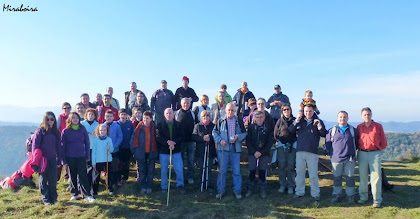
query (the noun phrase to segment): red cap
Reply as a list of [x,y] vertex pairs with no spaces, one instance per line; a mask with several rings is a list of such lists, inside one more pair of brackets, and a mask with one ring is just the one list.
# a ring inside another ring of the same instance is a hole
[[187,76],[183,76],[182,80],[187,80],[189,83],[189,78]]

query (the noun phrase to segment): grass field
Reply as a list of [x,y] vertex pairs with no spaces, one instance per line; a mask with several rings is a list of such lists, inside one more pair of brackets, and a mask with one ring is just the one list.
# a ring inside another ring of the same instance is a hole
[[[309,184],[307,180],[306,196],[296,200],[290,195],[278,193],[277,171],[271,172],[268,178],[268,197],[262,200],[257,190],[252,197],[236,200],[232,192],[232,182],[231,173],[228,172],[227,181],[227,193],[222,200],[215,199],[214,194],[199,193],[198,172],[196,176],[196,184],[186,186],[187,195],[180,195],[176,189],[171,190],[171,198],[169,207],[166,206],[166,193],[160,192],[160,171],[158,163],[153,194],[146,196],[137,195],[137,186],[134,175],[134,167],[131,171],[132,176],[127,185],[119,189],[114,197],[107,195],[102,185],[99,195],[94,203],[88,203],[83,200],[69,202],[70,194],[64,190],[68,185],[61,181],[58,186],[59,200],[57,204],[50,206],[44,206],[41,201],[41,196],[37,189],[25,187],[16,192],[6,190],[0,192],[0,218],[7,218],[145,218],[351,218],[420,218],[420,163],[417,159],[410,162],[385,162],[384,166],[390,182],[395,185],[394,193],[388,192],[383,194],[383,208],[375,209],[370,206],[372,203],[371,196],[369,202],[363,205],[356,204],[348,205],[345,200],[338,204],[331,204],[332,180],[332,174],[322,167],[319,167],[319,176],[321,191],[321,202],[315,202],[309,195]],[[246,162],[242,162],[241,169],[243,180],[243,195],[246,191],[247,173]],[[213,185],[216,179],[217,170],[214,170]],[[322,162],[329,164],[328,160],[321,156]]]

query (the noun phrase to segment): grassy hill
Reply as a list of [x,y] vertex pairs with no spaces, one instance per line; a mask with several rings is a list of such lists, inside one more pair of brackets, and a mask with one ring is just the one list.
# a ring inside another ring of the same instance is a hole
[[[332,174],[320,166],[319,170],[321,193],[321,202],[314,202],[309,193],[309,187],[306,188],[306,196],[300,199],[293,199],[290,195],[278,193],[277,171],[269,173],[268,182],[268,196],[264,201],[259,195],[258,190],[249,198],[237,200],[233,197],[231,172],[227,175],[227,195],[221,200],[215,199],[213,195],[199,192],[199,184],[186,185],[187,195],[180,195],[175,188],[172,181],[171,199],[169,207],[166,206],[166,195],[160,191],[160,173],[159,164],[156,173],[154,191],[150,196],[143,196],[137,195],[137,186],[134,182],[134,167],[131,171],[132,177],[127,185],[119,189],[115,196],[107,196],[103,186],[95,203],[88,203],[82,200],[76,201],[69,201],[70,195],[65,189],[67,185],[61,181],[58,186],[59,202],[51,206],[42,206],[40,192],[36,189],[26,187],[16,192],[8,190],[0,192],[0,218],[36,218],[40,217],[55,218],[73,218],[77,217],[88,218],[350,218],[420,218],[420,201],[418,197],[420,190],[420,163],[418,159],[410,162],[388,162],[384,164],[390,182],[396,186],[394,189],[395,193],[387,192],[383,194],[383,208],[377,209],[370,207],[371,202],[361,205],[357,204],[349,205],[344,201],[338,204],[331,204],[330,201],[333,183]],[[245,161],[240,164],[243,180],[243,194],[246,190],[247,172]],[[328,161],[321,156],[321,161],[329,165]],[[214,171],[214,180],[216,180],[216,171]]]

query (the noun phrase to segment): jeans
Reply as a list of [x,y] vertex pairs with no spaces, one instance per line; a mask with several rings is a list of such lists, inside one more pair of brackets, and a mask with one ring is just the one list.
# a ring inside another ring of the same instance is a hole
[[[179,187],[183,187],[184,185],[183,167],[183,163],[180,151],[179,153],[172,154],[172,161],[173,167],[175,171],[176,177],[176,186]],[[160,154],[159,157],[160,162],[161,166],[161,188],[164,190],[168,189],[168,171],[170,155],[168,154]]]
[[186,174],[186,178],[189,179],[194,179],[194,164],[195,154],[195,142],[183,142],[181,143],[182,151],[182,155],[184,159],[185,153],[187,153],[187,159],[188,169]]
[[240,154],[242,153],[238,153],[232,152],[236,149],[234,149],[235,145],[231,143],[230,147],[230,151],[218,151],[219,171],[217,182],[217,189],[218,193],[225,193],[226,181],[226,176],[228,165],[230,162],[232,168],[233,176],[233,189],[234,193],[241,193],[242,181],[242,179],[240,171]]
[[39,175],[39,186],[42,197],[43,202],[46,203],[53,203],[57,201],[57,188],[56,190],[57,184],[57,162],[55,158],[53,159],[48,159],[47,164],[47,166],[44,172]]
[[359,193],[360,200],[368,201],[368,185],[369,173],[370,177],[371,189],[374,203],[381,204],[382,200],[382,192],[381,165],[381,161],[382,151],[377,151],[365,152],[359,150],[358,154],[359,174],[360,178]]
[[71,180],[70,185],[70,191],[72,196],[76,196],[79,194],[78,185],[78,181],[79,179],[80,188],[81,192],[84,197],[91,196],[91,186],[88,181],[86,165],[86,159],[85,157],[75,158],[71,157],[67,157],[66,159],[69,168],[69,172]]
[[[157,154],[154,156],[150,153],[145,153],[144,159],[140,160],[137,160],[137,164],[139,173],[139,177],[138,181],[141,189],[152,189],[153,187],[153,180],[157,155]],[[152,153],[157,153],[156,151]]]
[[333,195],[341,195],[342,191],[342,176],[345,175],[346,179],[346,194],[347,196],[351,196],[355,195],[355,181],[354,177],[355,169],[355,161],[350,161],[347,159],[346,161],[339,163],[332,163],[334,179],[334,182]]
[[279,165],[279,178],[280,186],[291,188],[289,187],[295,187],[295,183],[296,173],[295,169],[296,161],[296,149],[292,148],[290,152],[286,151],[285,151],[284,147],[280,147],[276,149],[277,151],[277,157]]
[[314,154],[309,152],[300,151],[296,153],[296,183],[295,194],[302,197],[305,193],[305,178],[306,168],[308,168],[309,177],[311,186],[311,197],[319,197],[320,193],[318,177],[318,161],[319,159],[318,154]]

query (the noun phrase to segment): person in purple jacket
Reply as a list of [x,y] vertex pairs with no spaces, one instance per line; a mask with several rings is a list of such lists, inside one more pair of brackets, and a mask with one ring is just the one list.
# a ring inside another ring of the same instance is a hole
[[44,172],[39,174],[39,186],[43,201],[44,205],[49,205],[57,203],[57,167],[61,165],[60,148],[60,135],[59,131],[57,127],[57,123],[56,118],[53,112],[49,111],[44,114],[42,122],[39,127],[35,132],[32,147],[32,153],[37,149],[41,150],[43,155],[47,160],[47,166]]
[[79,180],[81,193],[86,201],[91,202],[95,201],[92,195],[91,186],[88,181],[87,173],[86,162],[90,160],[90,143],[89,139],[88,134],[84,126],[80,125],[80,116],[75,112],[71,112],[67,120],[66,127],[63,131],[61,137],[61,142],[63,151],[63,155],[64,163],[67,163],[70,171],[70,179],[71,177],[70,188],[71,196],[70,200],[76,200],[80,199],[78,196],[79,192],[78,185],[78,178]]

